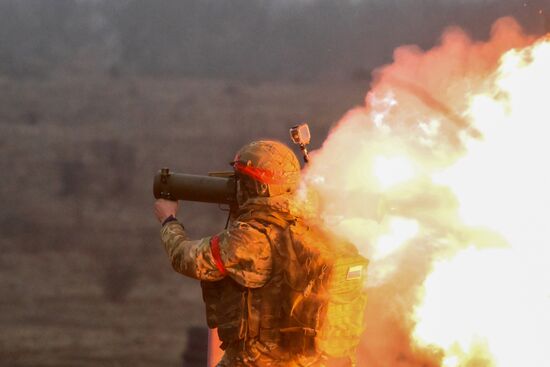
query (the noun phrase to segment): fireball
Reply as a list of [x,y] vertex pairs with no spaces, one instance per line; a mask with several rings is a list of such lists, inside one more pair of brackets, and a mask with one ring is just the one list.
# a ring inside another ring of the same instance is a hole
[[371,294],[367,318],[369,324],[361,357],[365,366],[442,366],[447,367],[486,366],[509,367],[550,365],[546,353],[550,340],[550,130],[550,36],[537,39],[525,35],[512,19],[503,19],[494,24],[492,38],[486,42],[474,42],[458,29],[448,30],[437,47],[425,52],[410,46],[396,50],[394,63],[380,69],[364,106],[352,110],[339,121],[319,151],[313,153],[303,182],[319,196],[321,214],[328,228],[346,237],[371,259],[367,288]]

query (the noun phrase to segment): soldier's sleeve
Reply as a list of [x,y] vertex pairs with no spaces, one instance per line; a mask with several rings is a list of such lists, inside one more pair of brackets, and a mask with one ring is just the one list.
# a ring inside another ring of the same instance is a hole
[[213,281],[220,280],[226,276],[230,276],[244,286],[252,288],[263,286],[270,276],[271,270],[271,247],[265,234],[242,222],[234,222],[229,229],[214,236],[193,240],[188,239],[183,226],[177,222],[170,222],[161,228],[161,238],[174,269],[183,274],[200,280]]

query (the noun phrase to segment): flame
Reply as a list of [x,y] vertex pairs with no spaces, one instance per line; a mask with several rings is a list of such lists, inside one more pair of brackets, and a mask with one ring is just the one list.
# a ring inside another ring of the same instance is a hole
[[[492,363],[497,366],[541,366],[549,364],[546,350],[550,342],[550,218],[550,174],[545,161],[550,155],[550,146],[547,139],[550,135],[550,123],[546,90],[550,84],[550,39],[543,39],[531,47],[510,51],[503,55],[493,86],[489,91],[471,97],[470,120],[484,135],[483,141],[467,139],[468,153],[438,178],[438,183],[449,186],[460,202],[459,215],[468,224],[488,228],[504,237],[506,244],[505,248],[478,250],[474,246],[463,251],[450,261],[443,260],[435,264],[434,269],[425,282],[425,300],[416,309],[417,324],[415,335],[421,342],[442,346],[455,362],[443,362],[445,367],[466,365],[461,361],[471,359],[476,347],[483,345],[490,354]],[[480,241],[477,245],[486,245]]]
[[458,29],[448,30],[437,47],[425,52],[410,46],[396,50],[394,63],[379,70],[365,105],[348,112],[332,131],[320,150],[311,154],[311,162],[304,176],[305,189],[316,194],[319,210],[328,228],[346,237],[371,259],[369,288],[371,305],[367,313],[368,329],[360,358],[364,365],[434,366],[453,367],[493,366],[506,367],[549,365],[545,353],[550,341],[550,174],[547,161],[550,155],[550,36],[537,39],[524,35],[515,21],[506,18],[495,23],[491,38],[486,42],[474,42]]
[[414,172],[412,164],[406,157],[395,157],[391,158],[383,157],[376,157],[374,163],[374,175],[378,178],[380,186],[384,189],[387,189],[400,183],[408,181],[414,176]]
[[389,222],[389,231],[381,235],[378,239],[375,246],[378,252],[372,256],[376,260],[388,256],[399,248],[398,246],[414,238],[417,234],[419,230],[419,225],[417,221],[404,218],[394,217]]

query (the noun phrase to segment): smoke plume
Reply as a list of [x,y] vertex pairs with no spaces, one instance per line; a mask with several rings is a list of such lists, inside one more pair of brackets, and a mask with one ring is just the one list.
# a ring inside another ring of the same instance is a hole
[[[488,306],[476,289],[476,279],[489,292],[493,289],[499,302],[505,286],[521,286],[508,276],[500,276],[509,263],[511,250],[527,251],[521,245],[521,235],[505,230],[522,215],[514,208],[514,215],[496,220],[494,212],[499,203],[521,204],[519,197],[532,188],[537,192],[531,195],[550,203],[541,185],[548,183],[547,176],[525,171],[525,164],[544,165],[544,159],[537,150],[544,142],[532,140],[536,147],[524,155],[508,154],[513,147],[508,145],[544,132],[545,125],[540,117],[531,119],[531,124],[519,120],[530,119],[529,111],[545,105],[536,93],[526,109],[520,104],[525,96],[521,83],[515,85],[523,67],[536,68],[535,44],[543,48],[550,43],[525,35],[514,19],[504,18],[494,24],[489,41],[473,41],[465,32],[457,28],[447,29],[437,46],[426,52],[415,46],[403,46],[394,51],[394,62],[377,70],[363,106],[351,110],[335,125],[321,149],[313,153],[305,177],[309,197],[315,196],[326,225],[335,232],[348,238],[371,260],[368,287],[367,331],[362,344],[359,364],[371,366],[514,366],[513,357],[503,350],[509,341],[495,336],[503,332],[502,326],[469,324],[478,317],[487,319],[494,311],[500,318],[505,316]],[[532,230],[532,243],[548,243],[549,234],[523,220],[519,232]],[[543,95],[550,84],[548,72],[534,79],[531,88]],[[524,295],[535,301],[549,302],[550,291],[546,288]],[[512,182],[507,175],[521,175],[539,182],[535,187],[525,182]],[[523,210],[539,210],[538,206],[522,205]],[[513,134],[506,136],[507,125],[513,125]],[[499,275],[487,277],[482,264],[486,264],[485,271]],[[518,65],[510,65],[515,52]],[[548,320],[548,311],[537,317]],[[440,299],[452,299],[454,304],[444,303]],[[519,276],[528,278],[528,268]],[[482,169],[472,162],[484,162]],[[435,316],[441,324],[433,326]],[[532,259],[521,254],[525,261]]]

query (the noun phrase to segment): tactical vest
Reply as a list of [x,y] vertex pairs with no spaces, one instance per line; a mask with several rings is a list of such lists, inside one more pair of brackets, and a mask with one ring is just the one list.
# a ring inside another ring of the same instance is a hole
[[205,302],[208,326],[217,329],[224,350],[232,345],[243,349],[250,361],[261,355],[268,356],[278,361],[299,361],[302,366],[323,366],[321,359],[347,360],[342,366],[354,366],[355,352],[364,328],[364,313],[366,298],[363,288],[368,261],[358,254],[354,246],[344,241],[336,239],[315,225],[309,225],[298,218],[291,217],[287,214],[255,210],[239,218],[266,235],[271,245],[272,261],[272,271],[269,281],[261,288],[247,288],[240,285],[229,277],[217,282],[201,282]]

